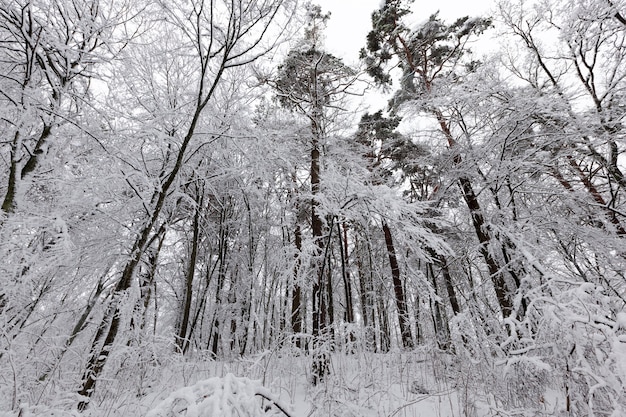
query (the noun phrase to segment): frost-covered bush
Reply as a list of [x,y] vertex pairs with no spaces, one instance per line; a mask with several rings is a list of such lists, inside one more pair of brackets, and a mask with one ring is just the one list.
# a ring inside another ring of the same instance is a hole
[[176,416],[195,417],[254,417],[264,415],[276,415],[276,409],[289,416],[287,408],[257,381],[235,376],[230,373],[222,377],[217,377],[197,382],[196,384],[176,390],[149,412],[146,417],[172,417]]
[[563,404],[565,411],[578,415],[626,415],[626,409],[626,326],[626,314],[621,309],[621,301],[609,295],[603,286],[591,283],[556,282],[550,282],[553,294],[560,289],[560,295],[554,298],[538,299],[535,305],[542,310],[542,318],[538,325],[535,338],[537,346],[545,346],[544,350],[545,362],[551,366],[555,375],[561,381],[564,399]]
[[[455,370],[458,389],[465,380],[465,401],[474,405],[485,401],[492,410],[505,410],[513,416],[531,412],[535,415],[576,415],[617,416],[626,415],[626,328],[626,314],[622,310],[622,301],[600,285],[588,282],[576,282],[553,278],[527,294],[528,304],[523,320],[507,319],[508,333],[494,350],[493,339],[484,335],[465,333],[465,345],[460,338],[456,339],[459,364]],[[469,322],[465,320],[465,330]]]

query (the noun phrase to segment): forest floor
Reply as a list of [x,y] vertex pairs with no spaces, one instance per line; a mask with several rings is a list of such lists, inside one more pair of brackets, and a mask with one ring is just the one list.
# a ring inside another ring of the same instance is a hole
[[[200,360],[163,363],[139,363],[126,367],[116,375],[100,381],[89,410],[81,414],[70,406],[77,399],[61,393],[55,403],[23,405],[20,411],[0,413],[0,417],[28,417],[43,416],[58,417],[81,416],[116,417],[137,416],[162,417],[178,416],[195,417],[228,417],[287,416],[296,417],[332,416],[395,417],[528,416],[556,416],[563,407],[556,395],[524,400],[505,398],[510,390],[519,390],[520,386],[491,386],[495,381],[484,368],[468,359],[462,361],[456,356],[423,348],[408,352],[396,351],[385,353],[359,352],[348,354],[336,352],[330,356],[330,372],[323,381],[315,386],[311,384],[311,356],[292,350],[269,351],[254,357],[227,361]],[[268,398],[280,405],[271,407]],[[193,407],[186,406],[195,402]]]

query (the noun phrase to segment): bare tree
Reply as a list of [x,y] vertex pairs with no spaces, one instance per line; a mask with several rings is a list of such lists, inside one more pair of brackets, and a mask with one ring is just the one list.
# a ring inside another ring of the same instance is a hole
[[196,130],[202,123],[202,114],[213,98],[225,74],[230,70],[250,64],[273,48],[279,40],[270,32],[283,29],[276,24],[289,17],[291,2],[287,0],[249,2],[239,1],[195,1],[179,7],[163,3],[159,7],[172,33],[176,33],[182,44],[175,50],[170,51],[173,60],[183,56],[193,56],[190,64],[196,67],[193,75],[194,89],[187,110],[189,119],[180,129],[170,133],[179,141],[172,153],[171,163],[160,175],[159,184],[150,198],[150,205],[130,249],[128,258],[115,285],[115,294],[92,345],[90,356],[84,372],[82,385],[78,392],[85,398],[78,406],[81,410],[86,408],[101,373],[112,350],[121,326],[121,296],[131,286],[141,259],[158,226],[161,213],[176,182],[196,135]]
[[3,73],[0,98],[4,107],[2,121],[5,138],[3,142],[10,144],[9,171],[1,209],[4,213],[11,213],[16,209],[21,180],[33,173],[46,155],[53,139],[55,127],[67,123],[76,123],[76,116],[84,105],[83,100],[88,97],[90,79],[94,73],[94,68],[111,54],[112,41],[110,34],[117,18],[115,10],[107,9],[98,2],[75,0],[68,2],[54,1],[3,2],[0,8],[0,30]]

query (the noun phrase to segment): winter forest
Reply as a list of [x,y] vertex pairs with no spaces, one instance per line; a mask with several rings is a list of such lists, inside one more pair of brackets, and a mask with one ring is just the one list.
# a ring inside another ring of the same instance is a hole
[[320,6],[295,0],[0,0],[0,417],[53,416],[250,416],[441,416],[626,416],[626,15],[623,0],[498,0],[488,16],[461,16],[452,20],[422,14],[412,0],[383,0],[372,13],[357,63],[346,62],[326,49],[342,40],[325,37],[324,30],[332,16]]

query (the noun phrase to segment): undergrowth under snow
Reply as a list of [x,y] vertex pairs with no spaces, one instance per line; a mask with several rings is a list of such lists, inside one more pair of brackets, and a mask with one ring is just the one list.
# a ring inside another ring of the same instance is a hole
[[311,356],[292,350],[269,351],[254,357],[227,361],[198,360],[194,361],[172,360],[168,363],[123,370],[113,379],[100,381],[101,385],[88,410],[82,414],[72,408],[77,399],[72,395],[60,393],[56,402],[45,405],[22,404],[18,412],[0,413],[0,417],[68,417],[72,416],[109,417],[143,416],[152,417],[219,417],[287,416],[296,417],[332,416],[395,417],[528,416],[552,416],[562,414],[565,406],[559,387],[545,387],[541,392],[521,385],[502,368],[501,379],[494,380],[495,369],[486,369],[476,361],[427,349],[408,352],[397,351],[383,354],[364,352],[349,354],[337,352],[331,355],[330,374],[317,387],[310,384]]

